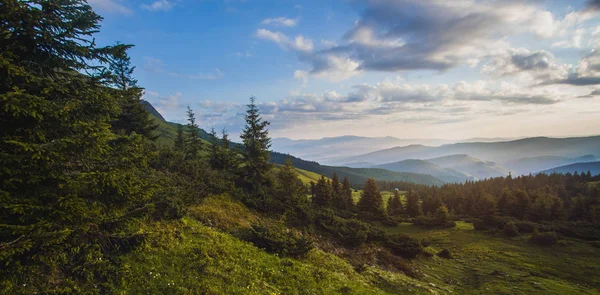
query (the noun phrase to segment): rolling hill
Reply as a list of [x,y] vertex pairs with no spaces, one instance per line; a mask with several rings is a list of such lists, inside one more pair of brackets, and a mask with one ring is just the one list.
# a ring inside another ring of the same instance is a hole
[[[316,162],[303,160],[297,157],[291,156],[292,161],[295,167],[301,170],[299,175],[304,182],[309,182],[315,178],[315,174],[331,177],[335,171],[340,178],[347,177],[354,188],[361,188],[365,181],[369,178],[375,178],[376,180],[399,181],[429,185],[440,185],[445,182],[430,175],[412,173],[396,172],[383,169],[339,167],[321,165]],[[157,142],[164,145],[172,144],[176,136],[177,128],[179,124],[165,121],[163,117],[154,109],[150,103],[144,103],[150,115],[159,126],[157,132],[159,135]],[[273,151],[270,158],[271,162],[279,165],[284,164],[285,160],[288,155]],[[201,129],[201,138],[209,142],[211,137],[205,130]],[[241,148],[241,144],[233,143],[235,147]]]
[[582,173],[586,173],[590,171],[592,175],[600,175],[600,161],[597,162],[592,162],[576,163],[545,170],[540,172],[545,174],[560,173],[564,174],[569,173],[573,173],[577,172],[581,174]]
[[413,173],[428,174],[447,182],[463,182],[466,180],[472,180],[472,177],[459,171],[449,168],[443,167],[429,161],[423,160],[410,159],[376,166],[374,168],[381,168],[399,172],[408,172]]
[[477,179],[483,179],[495,177],[503,177],[508,175],[508,171],[503,167],[500,166],[493,162],[488,162],[463,154],[459,154],[429,159],[428,161],[443,167],[454,169]]
[[557,138],[539,137],[500,142],[469,142],[443,145],[438,147],[434,147],[421,145],[412,145],[387,149],[356,156],[348,157],[340,157],[335,159],[335,163],[369,162],[377,164],[389,163],[409,159],[426,159],[435,158],[459,154],[466,154],[472,157],[500,163],[508,169],[513,169],[503,164],[514,160],[526,157],[553,156],[573,158],[583,155],[600,155],[600,136],[593,136],[589,137]]
[[574,158],[555,156],[546,156],[530,157],[522,158],[512,161],[505,163],[505,166],[510,167],[513,172],[513,174],[518,175],[538,172],[560,166],[564,166],[576,163],[590,162],[599,161],[600,159],[592,155],[587,155],[580,157]]

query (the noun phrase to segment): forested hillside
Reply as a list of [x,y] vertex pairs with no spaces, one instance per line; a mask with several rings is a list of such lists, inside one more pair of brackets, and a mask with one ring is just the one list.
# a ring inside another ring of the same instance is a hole
[[[456,294],[506,293],[549,294],[600,294],[600,177],[588,173],[503,177],[457,184],[443,184],[430,176],[382,170],[326,166],[271,152],[270,122],[264,119],[255,97],[250,97],[243,116],[245,122],[239,145],[232,143],[226,131],[204,133],[192,107],[188,107],[186,125],[168,123],[147,111],[129,54],[132,45],[118,43],[103,47],[94,41],[102,19],[82,0],[42,1],[5,0],[0,5],[0,121],[0,294]],[[381,189],[393,194],[385,203]]]

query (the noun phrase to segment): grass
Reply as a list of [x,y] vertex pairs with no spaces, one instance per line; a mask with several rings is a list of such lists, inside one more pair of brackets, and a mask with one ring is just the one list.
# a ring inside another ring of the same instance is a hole
[[455,259],[420,257],[414,264],[423,272],[425,280],[433,284],[450,288],[459,294],[600,294],[600,250],[582,241],[568,240],[558,245],[550,247],[540,247],[529,244],[526,236],[510,238],[474,230],[472,224],[458,221],[456,228],[427,230],[403,222],[395,228],[381,227],[391,233],[406,233],[418,238],[428,240],[431,244],[427,250],[436,253],[444,249],[449,249]]
[[[422,294],[439,293],[442,289],[431,287],[403,274],[386,271],[372,267],[367,267],[359,273],[345,260],[317,249],[313,249],[304,257],[298,259],[282,258],[268,253],[225,232],[233,227],[244,226],[246,217],[255,218],[255,214],[239,203],[226,196],[215,196],[204,200],[201,204],[190,209],[190,214],[181,220],[146,224],[142,226],[142,232],[148,236],[147,243],[141,248],[123,258],[126,270],[123,276],[124,287],[119,294],[396,294],[401,293]],[[213,219],[213,226],[208,226],[193,216],[206,220]],[[229,211],[231,216],[226,216]]]

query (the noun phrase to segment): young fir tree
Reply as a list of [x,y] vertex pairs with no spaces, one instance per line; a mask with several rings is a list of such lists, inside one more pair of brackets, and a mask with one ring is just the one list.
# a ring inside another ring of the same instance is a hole
[[352,189],[350,185],[350,183],[347,177],[344,177],[342,184],[340,203],[338,204],[338,208],[349,211],[353,210],[354,206],[354,201],[352,195]]
[[331,182],[334,204],[335,207],[338,207],[339,205],[340,200],[341,196],[341,184],[337,175],[335,171],[333,174],[333,176]]
[[141,99],[143,95],[143,89],[137,85],[137,80],[133,78],[133,73],[136,66],[131,66],[130,58],[126,51],[133,46],[116,43],[124,48],[109,61],[110,83],[115,89],[117,98],[119,97],[119,104],[121,108],[121,112],[112,123],[114,130],[122,130],[127,134],[134,132],[140,134],[149,139],[154,140],[158,137],[155,132],[158,127],[145,108],[142,104]]
[[388,216],[393,217],[397,217],[401,216],[404,212],[403,204],[402,203],[400,194],[398,190],[394,190],[394,196],[388,199],[387,210],[387,212]]
[[195,113],[193,111],[188,105],[187,110],[188,122],[186,128],[187,133],[186,144],[187,149],[186,150],[187,154],[192,158],[197,158],[202,150],[203,148],[203,142],[200,135],[200,128],[196,121]]
[[417,217],[422,215],[421,207],[418,193],[414,192],[409,188],[408,192],[406,196],[406,213],[407,213],[409,217]]
[[175,150],[182,152],[186,151],[185,150],[185,143],[184,126],[180,124],[178,124],[177,127],[177,134],[175,139],[174,146]]
[[366,182],[362,192],[361,197],[357,204],[357,208],[362,215],[370,219],[374,219],[376,220],[384,218],[384,213],[383,200],[381,195],[373,178],[369,178]]
[[0,30],[2,37],[0,44],[0,150],[0,262],[0,285],[5,294],[64,293],[89,292],[110,294],[117,291],[110,288],[115,285],[97,282],[120,282],[115,276],[117,262],[109,259],[115,253],[125,251],[140,241],[128,224],[149,208],[147,204],[153,191],[147,165],[148,149],[140,135],[118,135],[112,132],[111,124],[120,112],[119,99],[109,87],[103,66],[125,50],[125,45],[98,47],[92,36],[98,31],[100,18],[84,0],[40,1],[22,1],[10,0],[0,3]]
[[299,177],[290,157],[288,156],[285,161],[284,165],[279,170],[276,177],[277,179],[276,192],[277,198],[282,205],[282,210],[289,210],[299,206],[303,206],[306,205],[307,201],[306,195],[307,191]]
[[312,199],[312,205],[316,207],[327,208],[331,208],[333,201],[333,192],[330,184],[328,180],[323,176],[317,181],[314,187],[314,195]]
[[255,103],[255,97],[250,97],[250,102],[247,106],[245,118],[246,123],[245,127],[240,136],[243,141],[244,147],[244,178],[247,188],[252,193],[262,193],[264,197],[264,191],[269,182],[268,174],[272,166],[269,162],[271,141],[268,130],[269,122],[262,119],[259,109]]

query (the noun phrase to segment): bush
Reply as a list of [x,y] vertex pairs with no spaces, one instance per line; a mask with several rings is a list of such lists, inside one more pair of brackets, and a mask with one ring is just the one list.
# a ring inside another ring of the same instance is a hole
[[517,236],[519,235],[519,231],[517,227],[514,222],[509,222],[504,226],[503,231],[506,236],[511,237]]
[[453,257],[451,253],[448,249],[444,249],[437,253],[437,257],[438,256],[442,258],[448,259],[452,259]]
[[383,266],[392,267],[399,271],[401,271],[405,274],[411,277],[415,278],[420,277],[418,273],[412,265],[407,261],[400,257],[394,255],[387,250],[382,250],[377,253],[378,264]]
[[156,220],[162,219],[169,220],[179,219],[183,217],[186,212],[183,200],[181,198],[168,194],[170,195],[157,195],[153,201],[154,205],[154,211],[151,216]]
[[422,246],[418,240],[407,235],[401,234],[389,236],[386,242],[386,246],[396,255],[407,258],[413,258],[422,252]]
[[448,228],[455,227],[456,223],[452,220],[446,219],[445,220],[433,217],[423,216],[419,216],[413,220],[414,225],[431,228],[438,227],[444,228]]
[[250,229],[243,237],[243,239],[252,243],[256,246],[270,253],[276,253],[282,256],[300,257],[304,255],[313,248],[311,240],[278,224],[274,225],[262,225],[254,224]]
[[473,222],[474,229],[478,231],[483,231],[488,230],[492,227],[485,222],[481,220],[477,220]]
[[589,241],[595,241],[600,240],[600,224],[591,222],[583,222],[570,222],[558,225],[553,227],[553,231],[554,230],[565,236]]
[[344,219],[337,216],[330,210],[322,210],[317,213],[315,220],[316,228],[329,234],[335,239],[341,242],[344,246],[353,247],[358,247],[367,241],[367,239],[372,240],[380,240],[382,235],[385,236],[381,230],[376,230],[367,223],[354,219]]
[[543,232],[545,233],[534,232],[530,238],[529,241],[534,244],[541,246],[550,246],[556,244],[558,241],[558,235],[554,232]]
[[383,225],[389,227],[394,227],[398,226],[399,222],[396,220],[392,218],[389,217],[385,219],[382,222]]
[[532,233],[541,228],[541,225],[533,222],[527,221],[518,221],[514,223],[518,229],[519,232],[524,233]]

